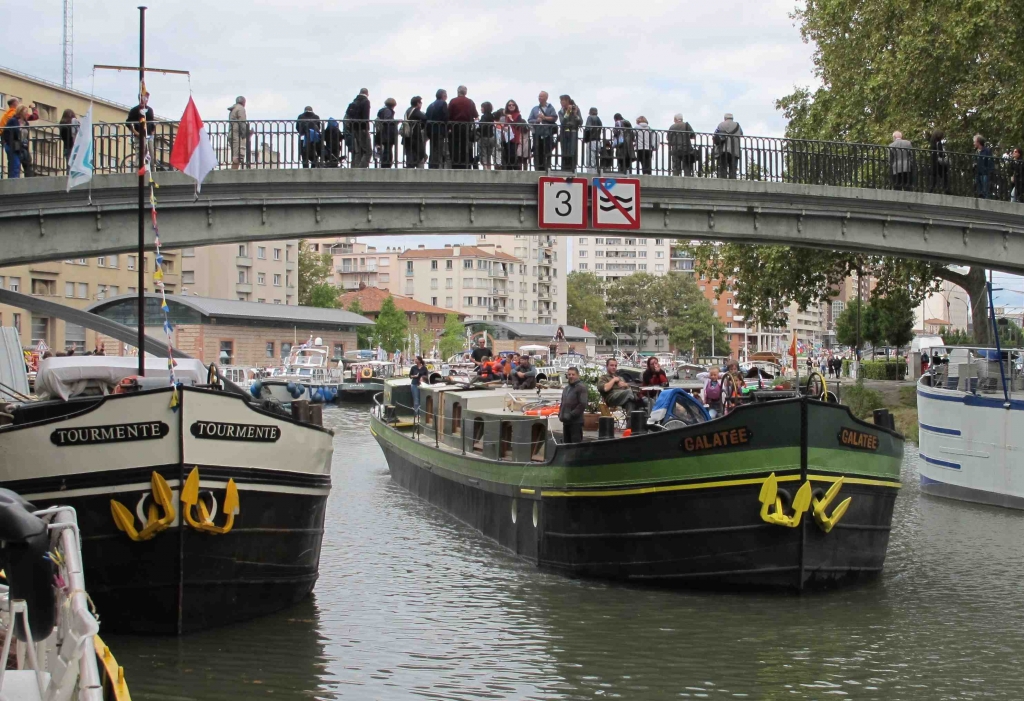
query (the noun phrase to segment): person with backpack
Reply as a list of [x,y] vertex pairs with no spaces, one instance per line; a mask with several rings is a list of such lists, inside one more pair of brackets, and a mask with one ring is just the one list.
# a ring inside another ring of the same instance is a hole
[[384,168],[392,168],[395,160],[395,149],[398,142],[398,126],[395,120],[395,108],[398,102],[393,98],[388,97],[385,101],[385,105],[378,111],[375,126],[375,148],[379,154],[379,167]]
[[368,168],[372,151],[369,133],[370,105],[367,88],[362,88],[356,97],[347,108],[344,121],[346,138],[346,143],[352,153],[352,168]]
[[587,173],[596,173],[599,165],[599,157],[603,136],[603,126],[596,107],[590,107],[583,131],[584,157],[584,165]]
[[311,106],[306,106],[303,113],[298,116],[296,122],[296,129],[299,136],[299,149],[301,161],[303,168],[319,168],[322,151],[322,123],[319,116],[313,111]]
[[723,384],[720,378],[720,371],[718,366],[711,366],[707,379],[705,380],[702,392],[702,397],[704,404],[708,407],[712,418],[723,415],[724,411],[724,399]]
[[424,131],[426,123],[426,117],[422,109],[422,97],[414,96],[410,102],[410,107],[406,110],[400,132],[403,142],[406,168],[422,168],[426,158],[426,151]]
[[343,140],[343,136],[338,121],[329,116],[323,135],[324,147],[324,162],[327,167],[340,167],[343,157],[341,154],[341,144]]

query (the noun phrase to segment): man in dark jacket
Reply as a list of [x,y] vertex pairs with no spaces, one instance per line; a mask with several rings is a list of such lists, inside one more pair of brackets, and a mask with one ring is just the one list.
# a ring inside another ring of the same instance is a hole
[[447,151],[447,134],[449,118],[449,111],[447,103],[447,92],[440,88],[436,93],[436,100],[428,106],[426,111],[427,129],[427,134],[430,145],[430,150],[428,164],[428,168],[445,168],[450,161]]
[[318,115],[312,111],[311,106],[306,106],[303,113],[298,116],[296,122],[296,129],[299,135],[299,151],[303,168],[319,167],[320,156],[322,152],[322,124]]
[[451,101],[448,107],[448,114],[450,123],[450,136],[452,167],[456,169],[470,169],[472,154],[472,137],[474,133],[474,122],[480,116],[474,101],[467,97],[468,90],[466,86],[459,86],[457,90],[457,97]]
[[693,176],[693,167],[695,160],[693,142],[694,133],[690,124],[685,121],[682,114],[675,114],[673,123],[669,128],[667,138],[669,146],[672,172],[673,176],[681,176],[684,172],[687,177]]
[[550,162],[557,130],[557,122],[558,116],[556,110],[548,101],[549,96],[546,91],[541,91],[538,96],[538,104],[532,108],[527,122],[534,126],[534,154],[535,170],[540,171],[546,171],[550,169]]
[[368,168],[372,151],[369,133],[370,105],[367,88],[362,88],[359,93],[349,106],[345,116],[345,131],[352,135],[351,145],[352,153],[352,168]]
[[324,148],[323,150],[325,167],[340,167],[342,159],[341,150],[341,145],[343,138],[341,130],[337,121],[333,117],[329,117],[323,135]]
[[563,443],[581,443],[583,438],[583,418],[588,402],[588,392],[586,384],[581,381],[577,367],[570,367],[566,372],[568,384],[563,390],[560,403],[559,418],[563,427]]
[[741,139],[743,132],[741,126],[734,119],[732,113],[726,113],[723,120],[717,127],[713,137],[714,151],[718,161],[718,177],[734,179],[737,177],[738,166],[741,156]]
[[392,168],[395,157],[395,150],[398,139],[398,127],[395,121],[395,108],[397,104],[396,99],[388,97],[384,106],[378,112],[375,127],[375,145],[379,151],[379,164],[381,168]]

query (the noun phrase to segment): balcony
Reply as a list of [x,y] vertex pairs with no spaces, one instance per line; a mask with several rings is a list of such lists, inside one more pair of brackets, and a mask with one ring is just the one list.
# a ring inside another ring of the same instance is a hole
[[508,312],[507,307],[503,306],[495,305],[488,305],[488,311],[492,313],[503,314],[507,314]]
[[285,266],[286,271],[295,271],[296,269],[296,262],[294,261],[286,261]]
[[253,258],[246,256],[236,256],[236,265],[242,267],[252,267],[253,263]]
[[493,266],[490,271],[489,276],[493,278],[507,278],[508,274],[507,269],[503,268],[499,266]]
[[252,293],[253,287],[251,283],[236,283],[236,293]]
[[59,275],[61,271],[60,262],[33,262],[28,265],[29,272],[51,275]]
[[538,276],[538,281],[542,283],[547,283],[551,282],[551,276],[546,274],[542,274]]
[[502,288],[493,288],[491,291],[492,296],[506,297],[510,296],[507,290]]

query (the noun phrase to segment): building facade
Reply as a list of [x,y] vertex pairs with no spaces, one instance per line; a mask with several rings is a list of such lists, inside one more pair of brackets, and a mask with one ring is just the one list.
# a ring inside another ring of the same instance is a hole
[[329,245],[321,243],[321,252],[331,253],[332,259],[332,284],[347,292],[360,289],[361,287],[376,288],[394,293],[398,291],[398,257],[403,249],[387,247],[384,251],[365,243],[349,239],[335,242]]
[[929,294],[915,310],[915,322],[914,329],[915,333],[937,333],[930,329],[947,328],[951,330],[961,330],[969,333],[973,331],[972,317],[970,307],[970,299],[966,291],[954,284],[947,281],[942,281],[941,288],[936,292]]
[[[333,357],[340,358],[347,351],[357,349],[357,327],[373,324],[369,319],[344,310],[282,305],[261,305],[257,303],[176,295],[168,297],[169,315],[174,328],[174,346],[183,352],[206,363],[214,362],[222,366],[268,367],[280,365],[295,345],[318,338],[333,351]],[[114,321],[133,327],[137,325],[137,304],[134,296],[122,296],[93,303],[87,310]],[[147,294],[145,317],[147,327],[159,330],[165,320],[160,305],[160,295]],[[127,352],[125,346],[113,339],[100,336],[107,354],[122,355]]]
[[272,304],[298,305],[298,240],[281,240],[208,246],[182,249],[180,253],[181,267],[181,291],[186,295]]
[[[136,294],[138,283],[138,259],[136,254],[122,254],[46,262],[0,268],[0,288],[39,297],[78,309],[85,309],[94,303],[124,294]],[[72,349],[78,351],[95,350],[101,341],[95,332],[53,317],[31,313],[16,307],[0,304],[0,326],[14,326],[19,332],[23,346],[36,348],[42,343],[57,351]],[[180,288],[179,258],[176,251],[163,251],[163,267],[165,288],[169,294],[175,294]],[[144,256],[146,291],[155,292],[152,277],[155,254],[149,253]]]
[[513,234],[488,234],[476,236],[477,246],[498,253],[511,254],[518,263],[510,272],[508,291],[507,320],[521,323],[564,324],[567,316],[565,268],[567,259],[568,240],[565,236]]

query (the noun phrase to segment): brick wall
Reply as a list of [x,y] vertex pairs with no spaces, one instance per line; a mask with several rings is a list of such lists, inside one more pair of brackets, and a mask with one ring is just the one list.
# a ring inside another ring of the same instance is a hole
[[[252,327],[218,325],[190,326],[178,327],[180,334],[190,329],[200,328],[196,351],[192,353],[181,346],[182,350],[205,362],[219,362],[221,342],[231,341],[233,346],[232,364],[242,366],[275,366],[281,364],[281,343],[300,344],[308,340],[310,336],[322,339],[323,343],[333,351],[335,344],[342,344],[345,352],[357,349],[357,337],[355,332],[320,331],[298,328],[294,333],[289,330]],[[267,358],[267,345],[270,341],[273,345],[273,358]]]

